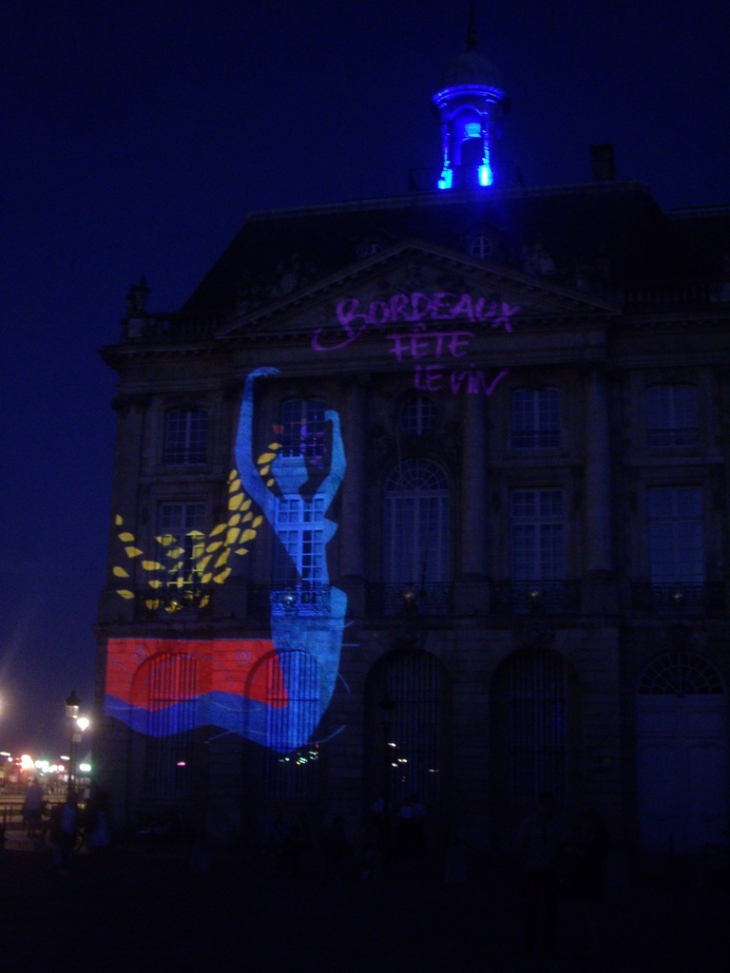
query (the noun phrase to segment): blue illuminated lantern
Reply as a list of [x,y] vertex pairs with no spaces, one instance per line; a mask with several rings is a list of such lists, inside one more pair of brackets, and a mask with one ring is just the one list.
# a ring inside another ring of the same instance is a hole
[[441,190],[489,187],[494,181],[491,151],[499,123],[509,109],[509,103],[500,87],[499,74],[494,64],[476,52],[477,41],[472,9],[472,14],[467,35],[467,50],[450,61],[442,72],[439,89],[432,97],[433,106],[440,123],[442,142],[442,170],[436,186]]

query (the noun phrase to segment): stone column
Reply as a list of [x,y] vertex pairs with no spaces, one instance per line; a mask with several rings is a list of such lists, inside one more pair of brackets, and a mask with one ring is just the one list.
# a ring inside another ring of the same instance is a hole
[[486,544],[485,515],[487,507],[486,482],[486,424],[484,399],[477,395],[466,395],[465,400],[462,455],[461,512],[461,557],[460,572],[463,579],[472,576],[484,577],[486,570]]
[[346,471],[342,487],[340,531],[340,552],[341,576],[362,581],[365,575],[364,531],[366,499],[365,480],[365,388],[355,379],[348,389],[346,410],[341,422],[346,464]]
[[611,478],[607,402],[604,376],[597,370],[593,370],[588,377],[586,400],[586,567],[588,574],[612,571],[611,496]]

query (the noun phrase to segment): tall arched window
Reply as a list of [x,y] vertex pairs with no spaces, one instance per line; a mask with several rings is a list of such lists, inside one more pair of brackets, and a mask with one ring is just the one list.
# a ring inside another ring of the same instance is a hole
[[174,409],[165,415],[165,426],[163,456],[163,465],[192,465],[205,463],[207,454],[208,424],[208,412],[204,409]]
[[404,461],[392,470],[385,482],[383,528],[384,558],[384,582],[420,585],[432,582],[447,582],[449,575],[448,534],[448,516],[449,494],[446,474],[438,465],[429,460],[408,459]]
[[320,711],[320,668],[316,658],[302,651],[284,651],[264,663],[265,671],[256,678],[266,680],[266,744],[265,787],[267,796],[277,800],[300,799],[313,799],[316,795],[319,776],[319,746],[314,742],[306,742],[312,728],[318,726]]
[[561,421],[560,416],[560,391],[555,388],[543,388],[539,389],[521,388],[512,392],[511,437],[510,442],[513,449],[557,448],[560,444]]
[[698,434],[697,407],[697,389],[691,385],[678,384],[676,385],[658,385],[648,389],[646,395],[647,442],[650,447],[692,446],[697,442]]

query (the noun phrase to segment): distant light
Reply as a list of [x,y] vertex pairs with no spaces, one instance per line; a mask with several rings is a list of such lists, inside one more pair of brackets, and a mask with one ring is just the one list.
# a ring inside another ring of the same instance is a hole
[[89,773],[92,768],[91,764],[87,763],[80,763],[79,766],[79,771],[83,773]]
[[178,761],[177,764],[178,767],[184,767],[186,766],[186,762],[184,761]]
[[69,760],[70,762],[70,757],[67,755],[60,755],[60,760],[68,762]]
[[35,760],[35,767],[42,773],[47,773],[49,768],[49,762],[46,760]]
[[488,164],[484,163],[479,166],[478,173],[480,185],[485,186],[493,185],[493,176],[490,168]]
[[33,769],[35,765],[33,759],[27,754],[23,754],[21,757],[21,770],[25,771]]
[[79,728],[82,732],[86,731],[90,725],[90,720],[86,717],[80,717],[76,719],[76,723]]

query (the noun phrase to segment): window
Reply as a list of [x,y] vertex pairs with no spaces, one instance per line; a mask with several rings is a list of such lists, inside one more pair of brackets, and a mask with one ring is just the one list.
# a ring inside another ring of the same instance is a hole
[[405,399],[399,410],[398,423],[399,430],[406,435],[423,435],[432,430],[437,422],[438,411],[434,402],[426,396],[418,394],[412,394]]
[[293,399],[283,403],[281,409],[282,456],[302,456],[309,460],[317,460],[323,458],[325,451],[325,402],[320,399]]
[[647,442],[650,447],[661,447],[690,446],[696,444],[698,436],[697,409],[697,400],[696,387],[689,385],[659,385],[647,390],[646,399]]
[[165,571],[169,585],[179,587],[192,584],[200,572],[196,565],[204,555],[206,518],[205,514],[205,504],[201,502],[177,502],[160,504],[158,522],[161,542],[169,563],[165,565]]
[[208,414],[206,410],[198,409],[196,410],[174,410],[167,413],[165,419],[165,430],[163,456],[163,465],[189,465],[206,463],[208,424]]
[[668,584],[680,582],[701,584],[704,580],[704,557],[702,497],[700,487],[660,487],[647,490],[647,508],[650,581],[655,584]]
[[563,493],[559,490],[521,490],[512,492],[511,501],[511,578],[515,581],[558,580],[564,578],[564,546]]
[[386,479],[384,495],[384,581],[423,584],[430,582],[444,582],[448,580],[448,482],[444,471],[433,462],[426,460],[406,460],[397,466]]
[[310,586],[321,583],[327,574],[325,570],[325,549],[324,522],[326,498],[322,495],[316,495],[307,500],[296,493],[277,500],[275,532],[283,544],[277,550],[274,565],[274,582],[289,584],[301,583]]
[[560,446],[560,391],[554,388],[535,389],[523,388],[515,390],[512,394],[512,414],[511,447],[517,449],[554,448]]
[[181,797],[190,792],[192,781],[192,764],[194,753],[194,730],[196,725],[198,684],[197,660],[182,654],[163,653],[148,660],[152,671],[140,670],[137,679],[143,671],[148,686],[147,705],[148,710],[145,761],[145,789],[148,795],[158,797]]

